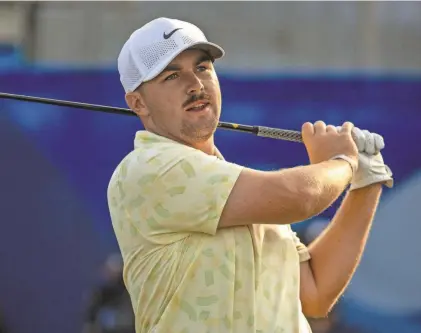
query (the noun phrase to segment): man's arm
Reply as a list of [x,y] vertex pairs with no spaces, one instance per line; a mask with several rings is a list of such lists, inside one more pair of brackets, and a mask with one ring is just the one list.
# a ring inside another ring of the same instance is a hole
[[274,172],[267,172],[248,169],[243,170],[237,180],[230,194],[221,216],[219,223],[219,228],[251,224],[289,224],[307,219],[322,212],[327,208],[339,197],[351,180],[352,172],[348,162],[341,160],[331,160],[315,164],[292,168]]
[[331,223],[327,228],[309,247],[311,260],[301,263],[301,288],[300,293],[304,315],[311,317],[319,317],[326,316],[346,288],[359,263],[365,246],[382,190],[382,184],[374,184],[367,187],[348,192]]
[[[353,123],[345,122],[340,131],[331,125],[327,126],[324,122],[318,121],[313,125],[309,123],[305,123],[302,128],[302,136],[310,161],[310,165],[297,167],[274,172],[267,172],[252,170],[244,168],[236,181],[224,207],[220,218],[218,228],[252,224],[290,224],[307,219],[322,212],[334,202],[345,189],[351,180],[358,158],[358,151],[351,134]],[[331,160],[339,156],[346,160]]]

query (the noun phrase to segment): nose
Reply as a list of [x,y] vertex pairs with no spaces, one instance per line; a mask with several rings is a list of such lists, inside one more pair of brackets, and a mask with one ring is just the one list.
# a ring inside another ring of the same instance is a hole
[[204,90],[204,86],[202,82],[198,76],[194,73],[191,73],[188,78],[187,93],[189,95],[193,95],[201,92]]

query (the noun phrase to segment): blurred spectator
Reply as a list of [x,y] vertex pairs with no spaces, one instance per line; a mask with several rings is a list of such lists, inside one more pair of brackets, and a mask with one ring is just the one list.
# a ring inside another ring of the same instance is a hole
[[85,322],[83,329],[83,333],[134,333],[135,331],[133,311],[130,298],[125,287],[122,275],[123,264],[120,254],[112,254],[107,259],[104,265],[102,273],[104,274],[105,282],[96,289],[93,292],[89,299]]
[[9,332],[6,326],[5,320],[3,315],[0,312],[0,333],[7,333]]

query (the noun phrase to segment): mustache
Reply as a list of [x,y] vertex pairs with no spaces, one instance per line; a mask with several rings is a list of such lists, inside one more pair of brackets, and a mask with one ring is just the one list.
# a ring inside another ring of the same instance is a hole
[[190,96],[187,101],[183,103],[183,108],[185,108],[190,104],[195,102],[199,100],[210,100],[210,95],[209,95],[205,93],[200,93],[202,94],[198,94]]

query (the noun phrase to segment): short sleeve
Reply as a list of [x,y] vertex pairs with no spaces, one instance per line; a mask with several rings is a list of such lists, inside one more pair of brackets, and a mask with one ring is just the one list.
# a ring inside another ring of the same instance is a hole
[[161,244],[181,239],[192,233],[215,234],[224,207],[232,189],[243,168],[237,165],[206,154],[198,150],[176,144],[170,144],[158,149],[136,150],[123,161],[115,176],[115,183],[114,200],[120,204],[120,210],[124,211],[125,217],[140,234],[147,239],[157,241]]
[[299,255],[300,262],[303,262],[308,260],[311,258],[307,246],[301,242],[301,241],[297,235],[298,234],[291,229],[291,231],[294,242],[296,246],[297,251]]

